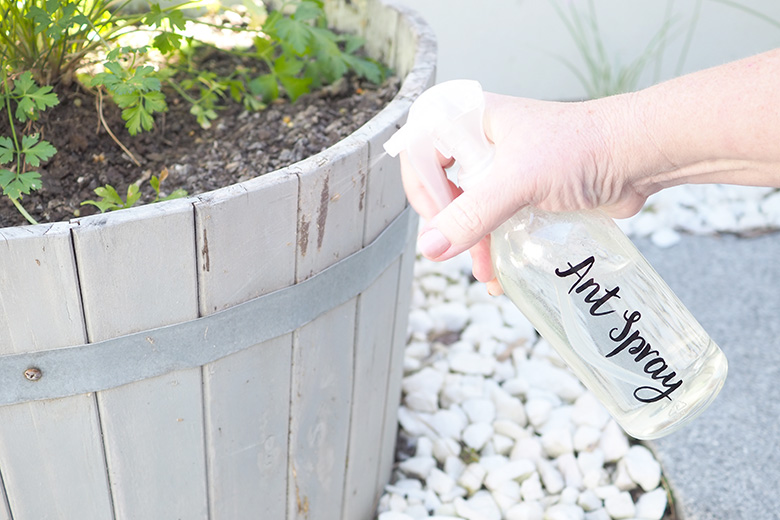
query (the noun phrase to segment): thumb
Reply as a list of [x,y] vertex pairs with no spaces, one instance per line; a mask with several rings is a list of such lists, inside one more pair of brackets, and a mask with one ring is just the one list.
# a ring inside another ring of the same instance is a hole
[[418,246],[420,251],[426,258],[437,261],[447,260],[471,248],[513,214],[515,210],[504,211],[497,203],[495,195],[479,186],[461,194],[442,210],[424,226],[418,238]]

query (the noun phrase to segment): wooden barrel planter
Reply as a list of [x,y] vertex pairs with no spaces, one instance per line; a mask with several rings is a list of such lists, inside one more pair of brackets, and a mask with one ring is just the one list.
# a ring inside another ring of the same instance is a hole
[[403,77],[401,92],[380,114],[336,146],[284,169],[208,194],[65,222],[0,230],[0,520],[55,519],[71,520],[312,519],[369,520],[392,468],[416,225],[403,194],[397,162],[383,154],[382,144],[404,120],[410,103],[434,81],[435,43],[427,26],[407,10],[379,1],[342,0],[327,5],[334,24],[364,33],[369,50]]

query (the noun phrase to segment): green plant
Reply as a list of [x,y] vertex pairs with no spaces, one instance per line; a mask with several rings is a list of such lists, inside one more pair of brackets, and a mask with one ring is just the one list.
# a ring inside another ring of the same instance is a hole
[[569,2],[566,10],[554,0],[550,2],[572,38],[586,67],[583,71],[573,63],[561,56],[557,57],[580,81],[591,99],[631,91],[636,88],[640,76],[652,61],[656,60],[656,72],[675,23],[672,14],[673,0],[669,0],[665,16],[660,28],[650,40],[641,54],[625,65],[614,64],[604,44],[601,34],[594,0],[588,0],[584,2]]
[[[98,187],[93,191],[101,198],[98,200],[87,200],[81,203],[81,205],[93,205],[97,207],[101,213],[121,209],[126,209],[132,207],[139,201],[141,196],[140,189],[140,182],[129,184],[124,200],[118,193],[114,187],[108,184],[102,187]],[[151,203],[185,197],[188,195],[187,191],[182,189],[178,189],[166,196],[161,195],[161,183],[168,177],[168,170],[164,168],[159,176],[151,176],[149,182],[156,195]]]
[[[166,96],[174,94],[192,105],[190,111],[202,127],[209,127],[227,97],[251,110],[260,110],[284,94],[292,102],[312,89],[338,80],[350,72],[374,82],[382,82],[388,70],[376,61],[358,55],[364,41],[354,36],[337,34],[328,29],[322,0],[303,0],[285,3],[279,10],[269,12],[247,0],[252,22],[238,26],[220,26],[203,17],[193,18],[184,9],[197,5],[200,0],[192,0],[163,8],[151,1],[146,13],[126,13],[123,9],[130,0],[0,0],[0,70],[3,78],[2,107],[8,107],[11,136],[2,139],[2,158],[17,165],[1,172],[0,185],[29,222],[35,222],[19,203],[20,196],[41,187],[40,175],[25,168],[38,166],[57,151],[45,141],[39,141],[34,132],[29,132],[19,141],[11,113],[11,103],[18,104],[16,119],[24,123],[58,102],[52,87],[78,81],[96,94],[99,120],[117,144],[138,164],[137,160],[109,128],[103,117],[104,96],[111,99],[120,109],[129,135],[154,129],[155,115],[167,110]],[[241,32],[251,31],[253,44],[247,48],[222,49],[184,34],[189,23]],[[234,56],[243,63],[222,74],[204,65],[203,55]],[[102,187],[100,207],[111,208],[137,202],[136,193],[129,193],[124,201],[111,186]],[[129,45],[126,40],[129,34],[145,36],[144,45]],[[18,78],[13,89],[8,78]]]
[[[38,86],[33,79],[30,71],[23,72],[10,86],[11,81],[3,70],[2,83],[0,90],[0,114],[5,109],[9,124],[10,136],[0,136],[0,185],[4,194],[10,199],[21,214],[31,223],[37,223],[23,207],[20,202],[23,194],[27,194],[41,187],[41,175],[36,171],[27,171],[28,167],[36,168],[55,154],[56,150],[48,141],[41,139],[37,133],[18,133],[14,121],[21,123],[29,123],[36,120],[41,112],[50,107],[57,105],[59,101],[50,86]],[[7,170],[3,165],[9,165]]]

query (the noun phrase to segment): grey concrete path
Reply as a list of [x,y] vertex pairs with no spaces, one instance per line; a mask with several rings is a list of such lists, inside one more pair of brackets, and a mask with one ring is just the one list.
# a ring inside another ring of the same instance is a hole
[[678,499],[684,520],[780,520],[780,233],[754,238],[685,236],[679,244],[667,249],[659,249],[647,241],[637,240],[637,246],[723,350],[729,361],[729,376],[717,400],[687,428],[652,443]]

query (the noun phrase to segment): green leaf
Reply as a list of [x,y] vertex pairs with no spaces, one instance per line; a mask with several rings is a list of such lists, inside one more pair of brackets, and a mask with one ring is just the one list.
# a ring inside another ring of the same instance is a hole
[[168,31],[158,34],[153,40],[153,46],[163,54],[167,54],[181,48],[181,44],[182,36]]
[[0,170],[0,186],[2,186],[4,194],[14,199],[19,199],[22,194],[28,194],[33,190],[40,189],[41,185],[40,176],[39,172],[26,172],[18,176],[8,170]]
[[344,53],[348,54],[352,54],[359,49],[365,44],[365,40],[361,37],[350,34],[345,35],[345,46]]
[[273,69],[274,73],[280,76],[296,76],[303,69],[304,63],[303,61],[296,58],[285,55],[282,55],[273,62]]
[[261,58],[272,51],[275,45],[269,39],[258,36],[254,38],[253,42],[254,46],[254,54]]
[[5,169],[0,169],[0,187],[2,187],[4,191],[9,184],[16,179],[15,173],[9,170]]
[[133,206],[140,198],[141,194],[138,185],[133,183],[128,186],[125,200],[119,195],[114,187],[108,184],[103,187],[99,187],[94,190],[95,194],[99,196],[101,200],[87,200],[81,203],[81,205],[94,205],[102,212],[128,208]]
[[325,16],[322,6],[316,2],[304,0],[298,6],[293,16],[295,20],[301,21],[316,20]]
[[0,164],[8,163],[13,161],[15,153],[15,150],[13,142],[9,137],[0,136]]
[[251,94],[262,97],[263,102],[268,103],[278,98],[279,96],[279,88],[276,77],[272,74],[265,74],[255,78],[248,83],[248,87]]
[[213,109],[207,108],[196,104],[190,109],[190,113],[195,116],[198,123],[201,127],[206,129],[211,127],[211,121],[218,117],[216,113]]
[[299,55],[305,54],[312,36],[312,28],[306,24],[290,18],[282,18],[276,24],[276,29],[280,38],[283,43],[293,49],[293,51]]
[[176,189],[170,194],[164,197],[157,199],[160,201],[164,201],[176,199],[181,198],[188,196],[188,192],[186,190],[182,189]]
[[51,86],[38,87],[32,78],[31,71],[25,71],[15,82],[14,89],[12,93],[17,99],[17,108],[14,116],[21,122],[25,122],[29,119],[33,120],[37,119],[38,112],[42,111],[49,107],[57,105],[59,101]]
[[161,9],[159,4],[151,4],[149,7],[149,11],[143,19],[143,23],[152,27],[161,27],[165,19],[167,19],[167,15]]
[[164,95],[162,92],[153,91],[142,94],[143,104],[148,113],[163,112],[167,110],[167,106]]
[[153,126],[153,117],[140,105],[125,108],[122,112],[122,117],[126,122],[126,127],[131,135],[135,135],[142,130],[150,130]]
[[22,148],[21,153],[24,154],[26,163],[34,167],[38,167],[41,161],[45,161],[51,158],[56,153],[57,149],[47,141],[43,140],[38,142],[39,137],[37,133],[29,136],[23,136],[22,141]]
[[293,102],[302,95],[310,92],[310,86],[312,82],[312,78],[299,78],[287,76],[280,76],[279,80],[292,103]]
[[378,84],[382,82],[384,78],[384,73],[382,67],[375,62],[352,55],[344,55],[343,58],[350,68],[358,75],[367,79],[373,83]]
[[138,184],[133,183],[128,186],[127,191],[126,200],[122,207],[127,208],[131,207],[140,199],[141,195],[140,190]]

